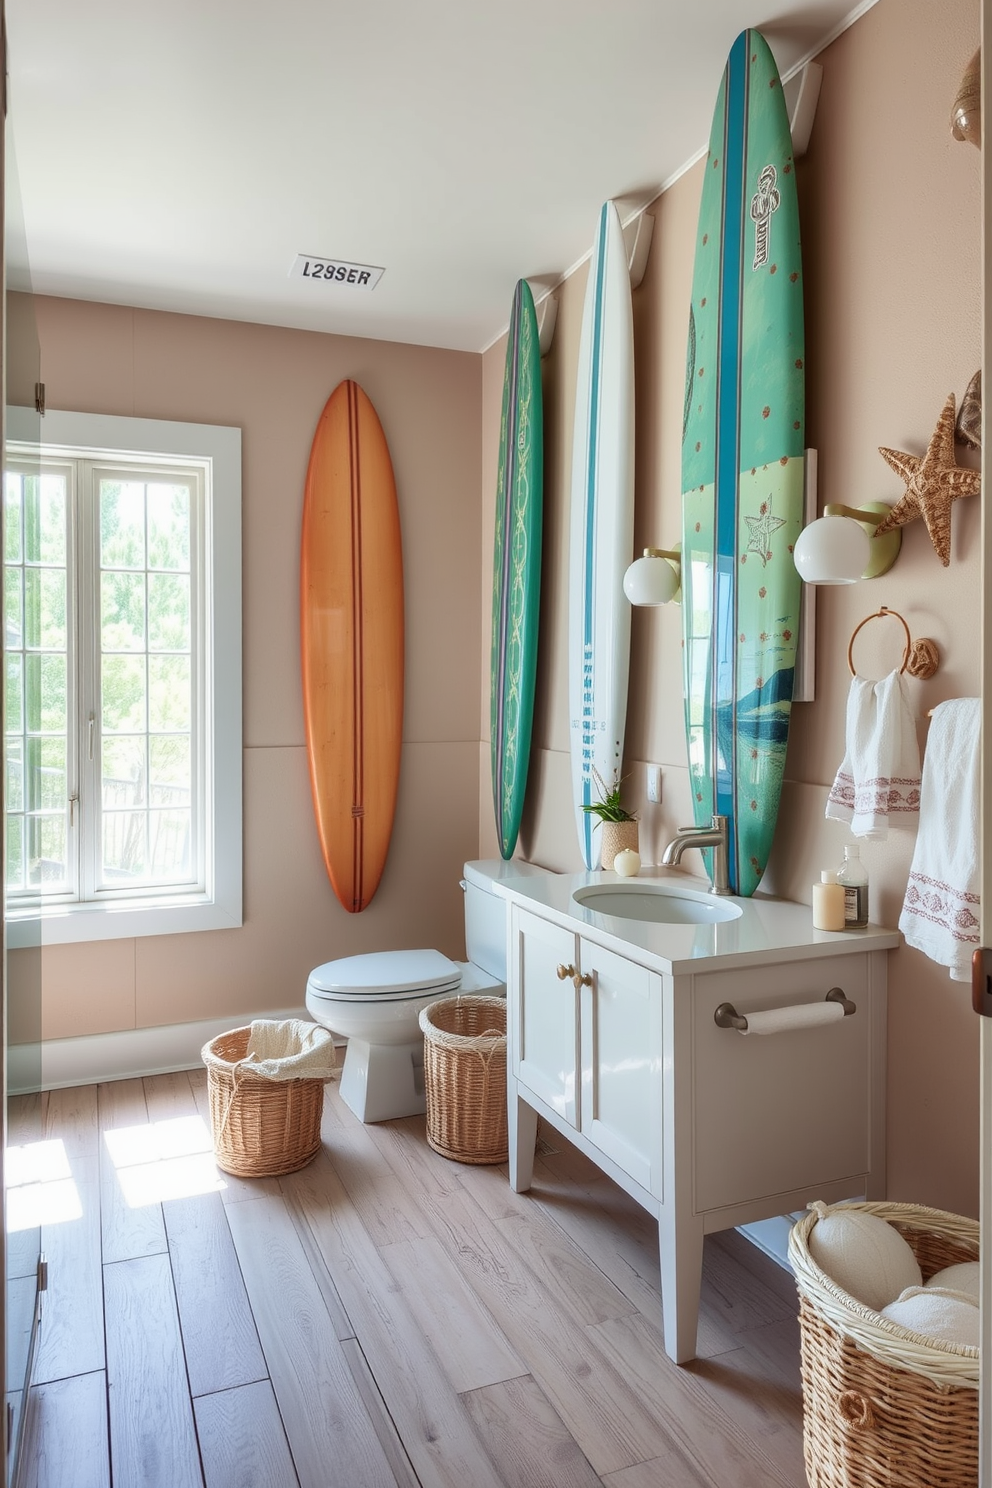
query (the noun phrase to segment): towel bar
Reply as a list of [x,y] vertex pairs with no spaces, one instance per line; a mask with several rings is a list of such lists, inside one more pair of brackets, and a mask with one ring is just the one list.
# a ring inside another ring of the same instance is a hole
[[[748,1028],[747,1018],[738,1013],[732,1003],[724,1002],[717,1007],[714,1013],[714,1022],[718,1027],[746,1033]],[[842,1004],[844,1016],[853,1015],[857,1010],[856,1004],[848,998],[841,987],[833,987],[825,996],[825,1001]]]

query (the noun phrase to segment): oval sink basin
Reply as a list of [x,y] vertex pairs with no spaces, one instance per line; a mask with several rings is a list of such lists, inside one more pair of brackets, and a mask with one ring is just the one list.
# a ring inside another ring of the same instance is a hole
[[664,884],[633,881],[625,883],[604,883],[585,886],[574,891],[573,898],[579,905],[594,912],[633,920],[670,924],[709,924],[729,921],[740,917],[743,911],[738,904],[701,892]]

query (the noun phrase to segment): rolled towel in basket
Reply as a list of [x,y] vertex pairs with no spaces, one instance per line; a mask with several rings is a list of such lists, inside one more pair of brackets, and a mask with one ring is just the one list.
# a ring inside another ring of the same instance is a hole
[[317,1079],[323,1081],[329,1080],[337,1067],[332,1031],[320,1025],[300,1019],[283,1020],[256,1020],[251,1023],[246,1055],[240,1067],[269,1080]]

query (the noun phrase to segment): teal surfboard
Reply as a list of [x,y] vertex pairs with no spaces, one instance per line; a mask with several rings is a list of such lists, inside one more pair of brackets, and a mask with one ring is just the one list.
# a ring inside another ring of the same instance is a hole
[[500,853],[505,860],[513,856],[524,804],[531,744],[538,632],[543,510],[543,424],[539,334],[533,296],[525,280],[516,285],[511,312],[503,388],[495,521],[491,677],[491,758],[494,814]]
[[736,894],[752,895],[765,869],[773,842],[785,761],[794,677],[801,583],[791,553],[802,525],[804,476],[804,369],[803,288],[796,181],[788,117],[775,60],[760,33],[747,29],[734,42],[719,91],[706,163],[696,244],[687,353],[682,469],[683,505],[682,579],[686,733],[696,824],[707,824],[715,813],[729,818],[729,883]]

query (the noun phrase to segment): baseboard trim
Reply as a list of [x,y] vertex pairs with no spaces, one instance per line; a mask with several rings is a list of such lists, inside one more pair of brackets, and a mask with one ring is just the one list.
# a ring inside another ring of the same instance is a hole
[[312,1022],[304,1008],[289,1008],[220,1018],[9,1046],[7,1071],[8,1093],[19,1094],[171,1072],[201,1066],[201,1048],[217,1035],[260,1018],[275,1019],[301,1018]]

